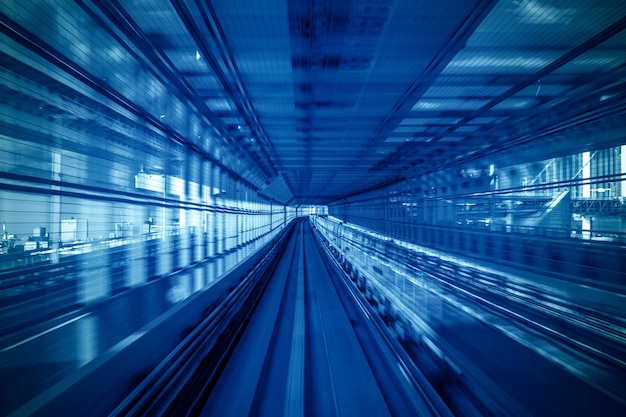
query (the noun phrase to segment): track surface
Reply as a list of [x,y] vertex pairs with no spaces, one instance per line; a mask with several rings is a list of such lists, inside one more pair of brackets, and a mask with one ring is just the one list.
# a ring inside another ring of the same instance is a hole
[[[589,308],[593,300],[584,298],[585,291],[577,292],[555,287],[553,291],[542,292],[541,279],[536,283],[529,277],[501,276],[488,267],[482,271],[481,265],[427,254],[419,251],[411,252],[399,246],[357,235],[336,233],[332,226],[324,229],[332,241],[338,236],[343,248],[339,253],[346,257],[350,268],[367,271],[370,265],[361,259],[373,260],[381,272],[368,277],[375,292],[384,294],[395,308],[403,308],[398,317],[413,323],[424,323],[429,339],[441,354],[432,355],[433,350],[423,346],[417,338],[413,338],[407,347],[416,362],[424,365],[424,371],[455,414],[468,415],[463,403],[458,402],[455,389],[459,386],[466,387],[484,415],[550,416],[554,415],[579,416],[626,416],[623,360],[624,354],[622,315]],[[440,361],[432,365],[433,356],[443,356],[454,371],[446,375]],[[346,246],[346,234],[351,239]],[[368,287],[361,281],[361,288]]]
[[[372,360],[371,341],[364,343],[360,328],[368,326],[367,313],[362,312],[360,321],[349,307],[345,306],[345,296],[340,295],[316,242],[308,222],[302,222],[297,225],[265,294],[233,354],[207,400],[201,415],[208,416],[305,416],[339,416],[356,415],[369,416],[412,415],[417,410],[427,410],[419,401],[419,395],[405,388],[397,388],[403,382],[378,360]],[[392,367],[399,368],[392,358]]]

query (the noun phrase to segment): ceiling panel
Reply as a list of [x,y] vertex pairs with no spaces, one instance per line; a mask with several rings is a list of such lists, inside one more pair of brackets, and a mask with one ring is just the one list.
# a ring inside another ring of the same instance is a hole
[[[517,143],[533,143],[539,153],[562,148],[568,131],[575,135],[584,123],[586,132],[599,132],[602,128],[619,129],[619,104],[624,104],[620,88],[626,81],[626,2],[593,2],[582,0],[513,0],[487,1],[447,0],[356,0],[339,2],[328,0],[215,0],[210,2],[126,1],[120,3],[148,37],[141,50],[154,49],[157,58],[171,64],[180,76],[180,87],[189,88],[204,115],[227,137],[245,142],[254,162],[262,166],[273,195],[293,196],[298,203],[324,203],[403,178],[427,174],[471,158],[509,152]],[[593,123],[584,115],[593,113]],[[547,134],[558,130],[558,137]]]

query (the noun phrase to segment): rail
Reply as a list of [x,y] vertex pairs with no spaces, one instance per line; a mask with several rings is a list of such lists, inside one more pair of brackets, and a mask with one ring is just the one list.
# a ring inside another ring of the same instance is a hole
[[269,252],[231,292],[190,334],[163,362],[140,383],[137,387],[110,415],[115,416],[146,415],[178,415],[195,409],[204,387],[215,383],[229,357],[236,342],[240,337],[245,328],[245,324],[253,313],[267,284],[267,277],[277,265],[277,256],[284,248],[286,237]]
[[[461,369],[447,384],[457,384],[462,379],[481,397],[481,401],[509,407],[515,402],[500,393],[483,373],[484,363],[468,360],[465,351],[471,346],[452,346],[445,337],[457,338],[456,334],[448,334],[446,328],[466,327],[480,329],[486,333],[499,332],[504,338],[498,342],[502,347],[496,348],[488,344],[483,347],[499,351],[514,347],[504,339],[514,340],[536,356],[544,358],[570,373],[568,380],[579,379],[589,386],[584,391],[597,390],[598,399],[606,395],[602,402],[618,409],[626,405],[618,390],[626,377],[626,365],[624,352],[626,321],[623,309],[623,296],[573,282],[566,282],[507,269],[498,271],[498,266],[455,256],[429,248],[423,248],[324,218],[317,218],[314,222],[328,240],[344,269],[351,271],[356,286],[369,297],[392,327],[398,328],[399,338],[408,333],[415,355],[423,355],[423,351],[439,351],[446,358],[439,367],[439,373],[456,374],[445,369]],[[527,400],[520,400],[518,411],[510,409],[504,414],[523,415]],[[470,334],[468,341],[474,343]],[[533,364],[540,360],[533,358]],[[482,329],[486,326],[494,330]]]

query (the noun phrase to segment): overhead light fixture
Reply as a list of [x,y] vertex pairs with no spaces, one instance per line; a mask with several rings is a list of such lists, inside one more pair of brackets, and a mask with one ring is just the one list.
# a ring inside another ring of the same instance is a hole
[[431,110],[440,107],[440,104],[435,102],[429,101],[419,101],[413,106],[411,110],[413,111],[420,110]]

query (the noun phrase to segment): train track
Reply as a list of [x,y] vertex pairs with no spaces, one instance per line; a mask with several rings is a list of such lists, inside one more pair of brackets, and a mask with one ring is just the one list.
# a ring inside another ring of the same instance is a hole
[[323,250],[307,221],[298,221],[295,230],[269,268],[263,273],[260,266],[248,284],[256,295],[252,298],[233,296],[182,343],[180,347],[149,376],[143,382],[112,415],[192,415],[213,416],[236,415],[259,416],[337,416],[360,415],[395,416],[448,416],[450,412],[367,302],[340,276],[341,268]]
[[414,376],[415,368],[401,367],[398,357],[386,344],[375,325],[366,305],[349,296],[342,290],[331,261],[320,249],[307,222],[302,221],[275,273],[262,303],[267,304],[254,317],[219,382],[209,397],[202,414],[208,416],[238,415],[267,416],[317,415],[321,416],[372,415],[382,416],[447,415],[447,410],[437,398],[433,399],[434,391],[424,392],[425,378],[417,382]]
[[[575,349],[580,350],[593,357],[626,371],[626,352],[623,348],[626,344],[626,317],[607,313],[579,305],[566,297],[571,294],[550,293],[542,291],[539,287],[528,282],[516,282],[501,275],[466,266],[434,256],[416,253],[397,245],[385,245],[384,251],[374,245],[363,250],[380,260],[392,258],[394,262],[405,266],[407,274],[415,277],[425,273],[432,280],[472,301],[485,306],[547,335],[557,338]],[[344,236],[341,238],[360,248],[364,245]]]
[[[555,392],[551,402],[545,401],[541,394],[519,395],[524,390],[522,381],[532,381],[539,372],[559,374],[558,383],[570,387],[571,392],[578,391],[568,404],[561,403],[562,410],[586,398],[598,400],[597,407],[603,406],[614,411],[625,406],[622,387],[625,375],[623,316],[595,310],[576,304],[567,291],[542,291],[541,284],[519,280],[425,253],[417,253],[388,241],[378,242],[344,234],[340,237],[342,247],[347,243],[354,245],[361,255],[377,260],[374,273],[361,266],[344,264],[348,269],[357,268],[370,277],[384,298],[388,297],[396,309],[403,304],[428,322],[438,349],[460,369],[461,379],[476,373],[476,381],[486,381],[492,378],[499,387],[511,386],[511,393],[516,396],[519,405],[537,411],[556,401],[556,395],[568,395],[556,385],[546,387],[546,392]],[[431,314],[420,297],[436,299],[444,307],[436,307],[440,312]],[[515,361],[525,358],[525,365],[497,363],[493,358],[509,358]],[[581,379],[578,382],[554,369],[554,364]],[[411,296],[411,291],[418,291],[419,297]],[[518,369],[515,375],[506,373]],[[505,381],[496,379],[505,376]],[[439,316],[432,321],[431,316]]]
[[203,406],[203,401],[216,383],[255,311],[269,282],[267,276],[272,274],[277,265],[277,254],[284,250],[287,238],[279,241],[257,264],[206,317],[157,367],[138,383],[134,390],[111,412],[109,416],[168,415],[198,415]]

